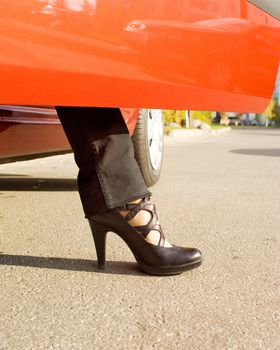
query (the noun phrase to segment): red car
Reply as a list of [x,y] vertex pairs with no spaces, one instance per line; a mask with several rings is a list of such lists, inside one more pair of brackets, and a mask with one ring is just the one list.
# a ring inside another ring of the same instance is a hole
[[84,0],[78,1],[56,0],[42,1],[32,0],[2,0],[0,4],[0,89],[0,163],[49,154],[69,151],[69,146],[62,131],[53,106],[59,105],[123,107],[122,112],[134,141],[137,158],[147,184],[151,185],[158,179],[161,167],[163,137],[161,111],[157,108],[178,109],[228,110],[261,112],[266,108],[273,91],[280,58],[280,12],[277,0],[206,0],[202,1],[184,0],[180,2],[165,0],[120,0],[116,1],[102,0]]
[[[71,150],[56,113],[55,108],[51,107],[17,106],[0,105],[0,164],[39,157],[70,152]],[[153,185],[159,178],[162,164],[163,142],[163,131],[162,114],[161,110],[135,109],[128,109],[122,108],[121,110],[132,138],[134,146],[135,155],[146,183],[149,186]]]

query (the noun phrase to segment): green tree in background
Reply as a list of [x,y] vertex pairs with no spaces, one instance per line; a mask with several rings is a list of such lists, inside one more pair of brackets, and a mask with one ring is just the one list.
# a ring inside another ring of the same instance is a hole
[[205,123],[211,126],[212,124],[212,113],[208,111],[192,111],[191,115],[192,117],[192,119],[197,119],[201,121],[203,123]]
[[170,125],[171,123],[175,123],[179,125],[180,126],[182,126],[184,122],[183,122],[185,119],[185,111],[183,110],[163,110],[163,116],[165,125]]
[[[179,125],[179,126],[183,126],[185,125],[186,111],[184,110],[163,110],[163,114],[164,120],[165,125],[170,125],[171,123],[175,123]],[[192,111],[191,114],[192,119],[197,119],[201,121],[202,123],[206,123],[210,125],[212,125],[212,113],[207,111]]]
[[276,127],[277,126],[280,126],[280,108],[276,100],[274,99],[272,99],[269,105],[264,113],[271,121],[275,122]]

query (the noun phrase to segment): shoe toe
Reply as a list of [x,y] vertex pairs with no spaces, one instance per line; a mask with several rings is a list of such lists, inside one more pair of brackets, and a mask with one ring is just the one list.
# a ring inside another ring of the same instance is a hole
[[196,248],[183,248],[184,253],[182,257],[183,258],[185,263],[188,264],[194,264],[198,263],[202,261],[202,254],[200,250]]
[[196,248],[191,248],[191,260],[194,262],[198,262],[202,260],[202,254],[200,250]]

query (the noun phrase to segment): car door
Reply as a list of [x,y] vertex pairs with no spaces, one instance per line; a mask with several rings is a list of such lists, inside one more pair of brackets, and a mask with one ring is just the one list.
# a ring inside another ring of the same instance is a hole
[[[64,105],[150,108],[260,111],[264,110],[272,94],[279,62],[279,22],[247,0],[216,0],[194,1],[184,0],[179,2],[167,0],[78,1],[2,0],[0,4],[0,70],[0,104],[35,105]],[[142,39],[140,50],[134,50],[127,41],[128,34],[133,33],[134,37]],[[265,11],[274,12],[276,3],[269,0],[270,6],[261,6]],[[179,74],[175,72],[174,56],[180,69]],[[173,42],[163,40],[172,36],[180,39]],[[159,59],[159,53],[164,56],[165,60]]]

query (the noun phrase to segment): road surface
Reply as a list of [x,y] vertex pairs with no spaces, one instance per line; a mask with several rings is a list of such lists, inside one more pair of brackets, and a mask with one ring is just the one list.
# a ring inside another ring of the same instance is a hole
[[96,254],[87,221],[83,219],[83,214],[76,188],[75,178],[77,171],[72,154],[0,166],[0,271],[1,275],[0,296],[0,349],[169,349],[217,349],[280,350],[280,134],[279,130],[255,129],[235,130],[220,136],[205,136],[189,138],[167,139],[163,171],[160,182],[151,189],[166,235],[172,243],[199,247],[203,251],[204,259],[202,266],[194,271],[171,277],[155,277],[142,274],[138,269],[132,255],[125,244],[115,235],[109,234],[107,252],[108,268],[101,272],[96,269]]

